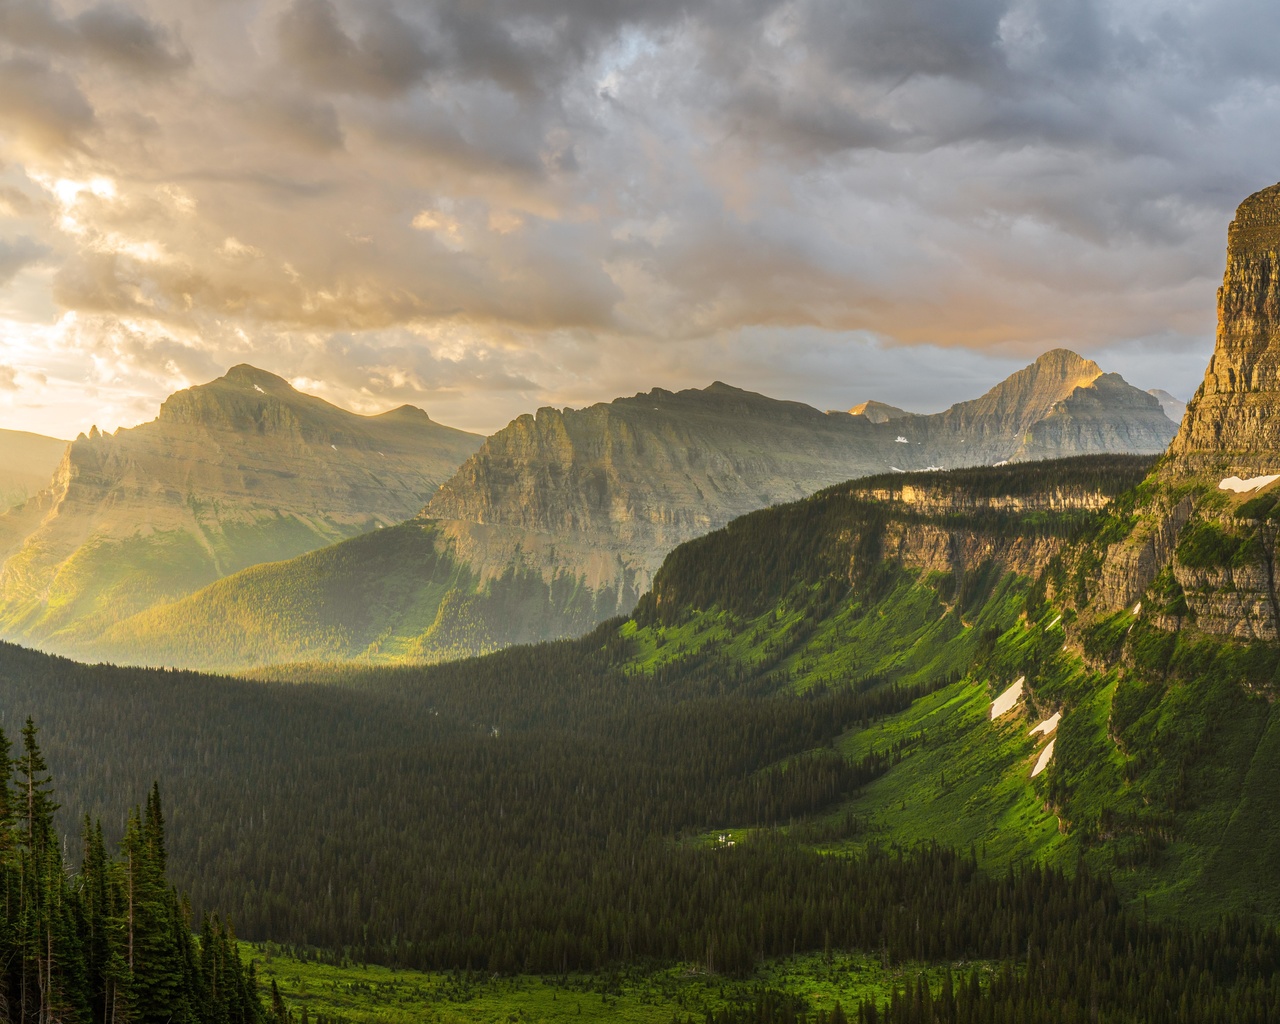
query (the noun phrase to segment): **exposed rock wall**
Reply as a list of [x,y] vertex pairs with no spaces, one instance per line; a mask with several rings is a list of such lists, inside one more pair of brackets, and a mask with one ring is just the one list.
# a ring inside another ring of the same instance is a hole
[[1059,537],[999,536],[962,529],[952,529],[928,523],[889,523],[885,529],[881,551],[882,558],[923,573],[950,572],[961,574],[975,569],[987,562],[994,562],[1007,571],[1030,577],[1037,576],[1066,543]]
[[1104,608],[1117,609],[1137,600],[1145,593],[1165,566],[1171,563],[1179,534],[1192,515],[1195,501],[1189,496],[1185,496],[1172,505],[1154,504],[1146,509],[1142,518],[1132,534],[1123,540],[1109,546],[1102,568],[1099,600]]
[[1197,628],[1214,634],[1230,636],[1244,640],[1274,640],[1277,636],[1273,602],[1265,565],[1255,564],[1237,567],[1191,568],[1178,564],[1175,559],[1173,567],[1175,577],[1183,589],[1189,609],[1194,616]]
[[1171,468],[1183,473],[1204,472],[1247,477],[1280,471],[1280,187],[1280,183],[1253,194],[1241,204],[1228,231],[1227,261],[1222,285],[1218,292],[1218,324],[1214,351],[1203,382],[1189,403],[1180,431],[1170,447]]

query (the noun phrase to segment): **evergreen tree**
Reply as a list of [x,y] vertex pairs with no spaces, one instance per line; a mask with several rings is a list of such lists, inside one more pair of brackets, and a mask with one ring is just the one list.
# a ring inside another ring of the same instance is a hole
[[28,719],[22,733],[22,754],[15,762],[9,741],[0,729],[0,897],[4,911],[0,924],[0,1020],[17,1024],[254,1024],[264,1018],[252,970],[243,966],[230,928],[212,927],[199,950],[189,928],[190,908],[167,883],[164,822],[158,785],[148,795],[145,812],[130,813],[120,858],[108,856],[100,823],[82,822],[82,865],[78,876],[67,872],[53,818],[56,809],[48,766],[40,749],[34,722]]

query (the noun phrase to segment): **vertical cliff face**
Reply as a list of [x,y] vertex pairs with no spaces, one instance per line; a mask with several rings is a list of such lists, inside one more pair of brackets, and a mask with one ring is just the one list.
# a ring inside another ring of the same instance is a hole
[[1226,267],[1218,298],[1218,323],[1215,348],[1201,385],[1189,403],[1167,459],[1149,489],[1130,536],[1110,546],[1102,570],[1099,605],[1107,611],[1138,600],[1166,569],[1176,585],[1181,613],[1164,617],[1168,629],[1191,625],[1203,631],[1245,639],[1276,639],[1278,617],[1276,550],[1280,519],[1275,510],[1280,485],[1252,480],[1235,493],[1219,486],[1229,477],[1254,478],[1280,473],[1280,188],[1279,184],[1255,193],[1241,203],[1228,231]]
[[1218,324],[1215,348],[1203,382],[1189,404],[1179,433],[1170,448],[1172,469],[1184,472],[1219,472],[1247,477],[1275,471],[1280,464],[1280,187],[1279,183],[1249,196],[1239,207],[1228,232],[1227,260],[1223,283],[1218,293]]

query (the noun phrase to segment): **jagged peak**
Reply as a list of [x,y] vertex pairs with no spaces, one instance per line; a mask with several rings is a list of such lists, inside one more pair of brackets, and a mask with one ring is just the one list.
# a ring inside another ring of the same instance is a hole
[[1033,362],[1000,382],[978,399],[953,406],[948,414],[965,421],[974,416],[997,416],[1005,420],[1016,420],[1024,429],[1043,417],[1058,402],[1066,398],[1078,387],[1086,386],[1104,374],[1098,364],[1068,349],[1058,348],[1044,353]]

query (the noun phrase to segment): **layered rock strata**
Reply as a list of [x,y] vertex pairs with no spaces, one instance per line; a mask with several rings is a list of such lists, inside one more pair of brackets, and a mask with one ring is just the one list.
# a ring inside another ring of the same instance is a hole
[[1280,471],[1280,187],[1280,183],[1251,195],[1240,205],[1228,231],[1227,258],[1222,286],[1218,292],[1218,322],[1215,345],[1203,382],[1189,403],[1179,433],[1170,446],[1171,468],[1182,473],[1208,472],[1245,477]]

